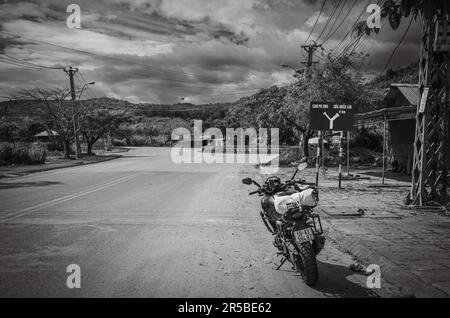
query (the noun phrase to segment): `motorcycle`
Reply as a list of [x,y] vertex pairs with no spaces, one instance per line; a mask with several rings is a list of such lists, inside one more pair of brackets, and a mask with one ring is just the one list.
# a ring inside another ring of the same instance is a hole
[[256,185],[259,189],[249,194],[262,196],[260,215],[265,226],[274,237],[274,246],[279,250],[278,254],[284,256],[277,270],[279,270],[287,260],[293,265],[293,269],[299,272],[305,283],[310,286],[314,286],[318,282],[319,276],[316,257],[324,248],[325,240],[320,217],[314,210],[319,201],[319,192],[316,187],[301,180],[295,180],[296,175],[308,167],[307,159],[303,158],[291,179],[283,183],[279,177],[269,177],[262,186],[249,177],[241,181],[247,185]]

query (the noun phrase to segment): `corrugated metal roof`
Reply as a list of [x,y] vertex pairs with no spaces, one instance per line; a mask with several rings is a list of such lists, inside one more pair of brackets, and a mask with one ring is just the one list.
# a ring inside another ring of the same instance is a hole
[[35,137],[46,137],[55,136],[59,136],[59,135],[56,131],[52,130],[48,131],[44,131],[34,136]]
[[419,87],[415,86],[397,86],[396,88],[401,92],[410,103],[412,105],[417,106],[419,102],[420,98],[420,92]]
[[385,100],[393,100],[397,98],[398,94],[402,94],[409,103],[411,105],[394,105],[397,106],[417,106],[419,102],[420,98],[420,92],[419,87],[418,85],[410,84],[397,84],[393,83],[395,84],[391,84],[390,89],[386,96],[385,95]]

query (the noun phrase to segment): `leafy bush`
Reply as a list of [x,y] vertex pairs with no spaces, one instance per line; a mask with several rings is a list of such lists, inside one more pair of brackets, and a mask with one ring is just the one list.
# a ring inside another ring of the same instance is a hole
[[64,150],[62,145],[61,142],[47,142],[46,145],[47,150],[50,152],[54,152],[58,151],[59,152]]
[[19,130],[19,126],[15,123],[11,122],[7,122],[2,120],[1,122],[0,120],[0,142],[14,142],[17,138],[17,134]]
[[44,164],[46,160],[47,152],[47,148],[45,144],[41,143],[32,143],[27,150],[27,155],[28,164]]
[[127,146],[127,144],[125,140],[113,139],[113,146],[118,147],[123,147]]
[[0,165],[2,166],[12,164],[12,163],[14,160],[14,147],[9,143],[3,142],[1,143],[0,144]]
[[133,135],[130,139],[130,145],[136,147],[140,147],[149,146],[151,143],[149,138],[145,136],[137,135]]
[[355,135],[353,139],[350,143],[350,145],[353,149],[353,147],[365,148],[370,149],[376,152],[382,152],[383,148],[383,136],[379,133],[370,131],[364,128],[355,131]]
[[15,146],[9,143],[0,143],[0,165],[25,164],[44,164],[47,156],[47,152],[45,144],[40,143],[22,144]]

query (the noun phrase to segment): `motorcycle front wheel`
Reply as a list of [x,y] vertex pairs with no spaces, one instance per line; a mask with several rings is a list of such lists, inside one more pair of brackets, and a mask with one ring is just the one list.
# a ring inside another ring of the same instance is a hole
[[296,264],[297,270],[301,275],[305,283],[309,286],[313,286],[317,284],[319,278],[316,255],[312,246],[308,241],[308,243],[298,244],[298,249],[299,253],[296,258]]
[[260,211],[260,215],[263,222],[265,226],[271,234],[275,234],[277,232],[275,224],[267,217],[265,215],[262,211]]

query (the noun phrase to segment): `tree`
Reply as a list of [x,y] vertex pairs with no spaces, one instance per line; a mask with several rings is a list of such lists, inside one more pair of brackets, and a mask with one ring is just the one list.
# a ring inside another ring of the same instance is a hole
[[76,110],[72,107],[72,103],[68,101],[70,94],[70,90],[57,88],[49,89],[35,88],[33,89],[24,89],[18,90],[15,94],[15,99],[25,101],[32,107],[37,107],[48,122],[49,129],[55,130],[59,135],[62,140],[64,148],[64,158],[70,158],[70,147],[71,143],[74,139],[74,123],[76,111],[83,113],[81,109]]
[[185,128],[190,130],[192,129],[189,124],[190,123],[180,118],[172,118],[164,123],[161,129],[160,128],[160,133],[163,134],[164,138],[164,145],[169,145],[172,141],[171,137],[174,130],[180,128]]
[[310,77],[301,79],[297,82],[286,87],[273,87],[261,90],[255,95],[241,99],[230,111],[224,122],[230,127],[280,128],[280,143],[292,145],[297,144],[301,141],[303,145],[303,155],[309,156],[308,141],[315,134],[309,127],[309,110],[311,101],[323,101],[349,103],[359,106],[360,112],[375,108],[376,102],[376,96],[371,95],[368,87],[362,84],[361,73],[361,63],[359,54],[350,56],[344,56],[336,60],[329,57],[327,62],[314,68]]
[[17,134],[18,134],[20,128],[19,127],[16,123],[10,122],[5,121],[7,120],[0,120],[0,141],[9,142],[14,144],[17,138]]
[[[416,20],[420,14],[426,10],[428,2],[433,1],[440,3],[439,7],[443,7],[444,2],[449,0],[384,0],[381,6],[381,19],[388,19],[389,24],[393,30],[397,30],[399,27],[403,18],[407,18],[411,16],[412,19]],[[377,29],[368,28],[367,21],[360,21],[355,25],[354,32],[361,36],[364,34],[369,35],[373,33],[377,33],[381,30]]]
[[96,111],[85,116],[84,120],[81,126],[81,132],[86,142],[87,148],[87,154],[92,156],[92,148],[95,143],[107,132],[107,128],[111,119],[108,113],[104,111]]
[[39,121],[37,121],[27,116],[23,118],[19,124],[19,128],[18,135],[20,141],[31,142],[33,141],[33,137],[37,134],[47,129],[46,125],[43,123]]

